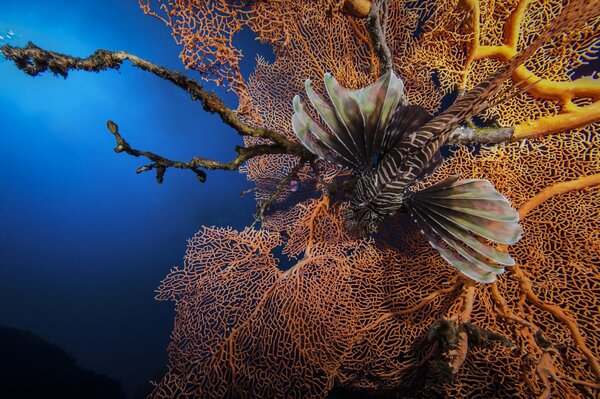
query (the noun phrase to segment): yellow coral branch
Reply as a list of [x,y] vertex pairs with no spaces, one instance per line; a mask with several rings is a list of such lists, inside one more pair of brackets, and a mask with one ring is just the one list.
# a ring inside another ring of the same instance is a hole
[[464,89],[466,85],[468,72],[471,64],[474,60],[476,55],[479,51],[480,45],[480,15],[479,0],[463,0],[463,6],[471,12],[473,36],[471,47],[468,51],[468,55],[462,72],[463,78],[461,83],[458,89]]
[[504,34],[504,44],[509,48],[515,51],[517,46],[520,33],[521,24],[524,17],[525,11],[529,3],[529,0],[521,0],[515,8],[507,20],[505,25]]
[[[513,139],[518,140],[546,135],[581,127],[600,120],[600,81],[591,77],[584,77],[574,81],[560,82],[540,78],[523,66],[519,66],[511,76],[513,82],[517,83],[529,79],[538,83],[526,91],[534,97],[554,100],[560,103],[561,108],[558,114],[541,117],[535,120],[526,121],[516,126]],[[517,46],[522,22],[529,0],[521,0],[506,21],[504,29],[503,45],[485,46],[480,45],[480,5],[478,0],[463,0],[463,4],[472,14],[472,28],[474,36],[468,54],[463,71],[463,77],[459,89],[464,89],[467,81],[468,70],[473,62],[485,58],[493,58],[507,61],[517,53]],[[572,99],[577,97],[590,98],[594,101],[591,105],[579,106],[572,103]]]
[[575,110],[554,115],[541,117],[535,120],[526,121],[516,126],[513,136],[513,140],[521,140],[527,138],[533,138],[565,131],[571,129],[582,127],[600,120],[600,101],[597,101],[590,105],[582,107],[575,107]]

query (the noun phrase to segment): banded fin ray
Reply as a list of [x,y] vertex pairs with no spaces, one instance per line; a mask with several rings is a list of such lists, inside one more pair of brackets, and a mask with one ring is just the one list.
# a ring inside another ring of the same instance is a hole
[[380,157],[380,155],[388,124],[402,99],[404,86],[403,81],[396,76],[390,69],[385,75],[372,84],[357,91],[356,95],[360,102],[365,126],[365,143],[370,164],[373,165],[373,157]]
[[[362,173],[374,166],[375,156],[380,156],[381,147],[386,133],[386,129],[396,109],[403,98],[404,83],[390,70],[379,79],[370,85],[357,90],[349,90],[340,85],[335,78],[328,73],[324,77],[325,86],[330,102],[317,93],[312,86],[310,79],[305,80],[305,89],[310,102],[330,131],[324,128],[306,113],[300,99],[294,98],[294,112],[301,114],[296,119],[296,127],[301,128],[307,126],[314,137],[345,161],[343,165],[357,172]],[[301,131],[304,139],[307,137],[305,132]],[[314,143],[309,146],[315,147]]]
[[324,137],[328,134],[307,114],[299,97],[295,95],[294,102],[294,108],[295,112],[292,118],[292,127],[297,136],[305,147],[314,154],[325,160],[345,166],[352,169],[355,165],[349,160],[346,159],[336,152],[327,147],[322,139],[317,139],[318,136]]
[[433,232],[445,242],[460,255],[467,260],[475,264],[479,268],[490,272],[499,273],[504,272],[504,268],[491,262],[486,264],[486,257],[480,254],[456,239],[453,235],[449,234],[447,230],[438,222],[439,218],[436,219],[435,216],[430,214],[417,203],[414,208],[414,212],[420,214],[420,218],[426,223]]
[[481,217],[465,212],[461,212],[454,209],[443,208],[436,205],[426,204],[429,211],[434,212],[450,221],[480,236],[493,241],[504,244],[515,244],[519,239],[522,232],[518,227],[518,223],[514,222],[507,222],[490,219],[485,217]]
[[410,210],[414,218],[415,216],[415,221],[428,240],[430,245],[451,265],[465,275],[476,281],[484,283],[490,283],[496,280],[496,274],[486,268],[482,268],[475,263],[467,259],[451,249],[439,239],[435,233],[431,229],[429,224],[424,217],[421,211],[414,208]]
[[359,168],[361,161],[357,156],[356,149],[353,149],[352,142],[344,124],[338,120],[336,112],[331,105],[316,92],[312,86],[312,81],[308,78],[305,82],[305,89],[310,102],[325,123],[329,128],[331,132],[333,149],[341,155],[352,162],[355,168]]
[[460,241],[480,254],[494,262],[506,266],[513,266],[515,263],[514,259],[507,253],[499,251],[476,238],[472,233],[440,217],[436,217],[436,213],[429,216],[435,219],[436,223],[445,231],[451,235],[455,239]]
[[357,158],[362,161],[360,166],[365,169],[370,166],[366,152],[364,133],[364,123],[361,109],[357,101],[355,96],[351,95],[349,90],[339,84],[335,78],[327,72],[324,77],[324,81],[326,89],[331,100],[338,119],[346,130],[351,142],[346,144],[358,155]]
[[405,106],[398,106],[393,114],[385,132],[380,152],[380,158],[382,157],[401,140],[407,139],[410,140],[410,134],[414,132],[426,123],[430,121],[433,117],[427,110],[417,105],[407,105]]
[[[518,214],[510,205],[507,199],[495,190],[491,183],[476,179],[459,180],[455,175],[427,189],[409,194],[406,199],[407,206],[421,230],[435,236],[427,238],[445,259],[462,272],[475,280],[484,282],[490,278],[486,273],[500,273],[504,270],[503,266],[514,266],[514,261],[508,254],[501,252],[481,241],[478,237],[501,243],[512,244],[519,241],[523,229],[518,225]],[[457,194],[463,195],[467,198],[459,199],[453,198]],[[494,191],[494,195],[488,195],[487,191]]]
[[415,180],[420,181],[425,179],[435,172],[435,171],[440,165],[443,161],[443,157],[440,151],[438,151],[431,160],[430,160],[428,165],[418,174]]

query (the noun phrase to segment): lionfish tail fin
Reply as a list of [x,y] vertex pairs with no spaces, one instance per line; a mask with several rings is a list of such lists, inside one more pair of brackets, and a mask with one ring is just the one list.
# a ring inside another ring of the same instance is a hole
[[419,192],[411,192],[406,199],[406,204],[413,218],[430,243],[446,261],[465,275],[478,282],[489,283],[496,279],[496,275],[504,272],[504,267],[515,265],[514,260],[506,253],[499,251],[483,241],[482,238],[494,242],[506,244],[514,244],[521,238],[522,230],[518,223],[519,215],[506,198],[496,190],[488,180],[472,179],[461,180],[455,175],[437,184]]

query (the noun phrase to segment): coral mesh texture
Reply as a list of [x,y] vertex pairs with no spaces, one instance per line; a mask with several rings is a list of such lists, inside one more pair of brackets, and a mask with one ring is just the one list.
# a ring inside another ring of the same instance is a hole
[[[177,314],[169,352],[169,371],[156,385],[153,398],[272,397],[325,398],[335,384],[371,393],[393,391],[397,397],[430,398],[586,398],[599,396],[600,225],[600,87],[598,80],[574,73],[597,61],[599,25],[597,16],[578,30],[547,44],[507,81],[505,98],[515,93],[514,83],[528,76],[540,80],[536,86],[511,98],[484,115],[491,123],[515,127],[515,141],[499,146],[455,149],[429,182],[460,172],[463,178],[486,178],[520,210],[524,235],[517,245],[506,248],[518,263],[491,285],[475,284],[458,276],[403,215],[389,221],[376,238],[356,239],[344,230],[342,217],[345,204],[334,201],[322,193],[323,184],[345,171],[325,163],[319,163],[320,181],[310,166],[301,168],[297,177],[301,188],[311,187],[313,195],[303,197],[285,188],[259,231],[249,228],[241,232],[225,228],[205,228],[190,240],[183,268],[174,268],[159,287],[157,298],[176,302]],[[304,93],[303,82],[308,77],[322,93],[322,74],[328,70],[346,87],[357,88],[376,80],[379,67],[363,20],[343,14],[340,1],[141,1],[142,7],[171,26],[175,38],[182,46],[183,63],[207,77],[230,86],[240,97],[240,112],[250,121],[273,129],[291,138],[292,96]],[[546,24],[561,11],[563,1],[421,1],[391,0],[386,30],[397,74],[404,79],[409,100],[436,112],[444,95],[474,86],[539,34]],[[299,162],[289,155],[268,155],[249,160],[243,170],[255,184],[258,203],[271,198],[276,186]],[[274,48],[277,59],[271,64],[259,59],[255,73],[245,82],[239,72],[240,50],[233,47],[233,35],[247,26]],[[461,325],[454,345],[444,349],[432,334],[441,319]],[[503,339],[480,342],[466,336],[466,325]],[[273,253],[276,249],[291,259],[292,266],[283,271]]]

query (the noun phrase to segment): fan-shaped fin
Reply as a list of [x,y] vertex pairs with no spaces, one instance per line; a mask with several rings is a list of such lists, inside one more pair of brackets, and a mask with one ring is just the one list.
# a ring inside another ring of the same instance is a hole
[[325,160],[348,167],[352,167],[354,166],[338,154],[326,146],[317,138],[319,135],[323,136],[327,135],[319,125],[305,112],[303,104],[299,97],[300,96],[295,96],[293,103],[295,112],[292,118],[292,128],[304,146],[314,154]]
[[376,161],[375,157],[379,157],[387,126],[403,96],[403,82],[390,70],[375,82],[370,85],[357,90],[349,90],[343,87],[328,73],[324,75],[324,81],[331,103],[327,101],[315,91],[309,79],[305,80],[305,88],[310,101],[324,122],[332,130],[331,135],[323,129],[311,130],[314,135],[324,144],[347,162],[353,165],[354,172],[363,172],[374,166]]
[[[324,83],[335,110],[338,120],[343,124],[350,139],[350,142],[344,142],[345,146],[353,151],[361,162],[361,166],[365,169],[371,166],[366,153],[366,149],[364,139],[364,123],[361,110],[355,96],[351,95],[349,90],[340,85],[334,77],[327,72],[324,77]],[[342,134],[338,136],[341,139]]]
[[439,183],[420,191],[416,194],[421,196],[426,194],[428,198],[460,199],[501,200],[507,200],[504,196],[495,190],[491,182],[483,179],[467,179],[459,180],[460,175],[454,175]]
[[493,220],[508,222],[516,222],[519,220],[518,215],[507,200],[503,199],[492,200],[472,199],[458,199],[436,198],[431,198],[424,195],[418,195],[419,201],[468,214]]
[[364,129],[364,138],[367,160],[372,163],[372,157],[379,154],[386,128],[391,116],[401,100],[403,96],[403,82],[390,70],[371,85],[349,93],[355,98],[360,107],[363,119]]
[[477,216],[467,213],[440,207],[436,205],[427,204],[427,211],[434,212],[452,222],[482,237],[499,243],[508,244],[515,244],[520,238],[522,231],[517,222],[509,222],[499,221]]
[[[501,252],[479,240],[469,231],[458,226],[441,217],[434,213],[430,213],[429,217],[435,220],[436,223],[455,239],[458,240],[471,248],[480,254],[499,264],[507,266],[511,266],[515,264],[515,261],[507,253]],[[415,206],[411,203],[408,208],[411,208]]]
[[422,230],[427,232],[429,241],[447,261],[470,277],[480,281],[491,278],[484,273],[500,273],[504,270],[502,265],[509,266],[514,265],[514,260],[507,254],[499,251],[479,240],[477,235],[496,242],[511,244],[517,242],[523,232],[518,223],[518,214],[510,205],[507,199],[495,190],[489,181],[477,179],[458,180],[458,174],[427,189],[408,195],[405,201],[407,207]]
[[417,205],[413,208],[413,213],[418,214],[421,221],[427,224],[431,230],[461,256],[472,263],[480,269],[488,272],[499,273],[503,273],[504,269],[503,266],[495,264],[487,260],[485,256],[483,256],[468,246],[463,245],[462,240],[457,240],[440,224],[436,218],[426,213],[426,210]]
[[331,105],[326,101],[314,90],[310,79],[305,80],[305,87],[307,95],[311,103],[331,131],[332,147],[333,149],[353,164],[359,166],[361,162],[356,151],[349,143],[353,143],[352,142],[344,124],[338,120],[337,114]]
[[[410,203],[418,202],[420,207],[427,210],[427,214],[433,212],[460,227],[490,240],[506,244],[514,244],[519,240],[522,230],[518,224],[518,214],[509,204],[505,197],[498,193],[488,181],[478,179],[458,180],[454,176],[434,186],[416,193],[411,194]],[[450,207],[442,207],[431,202],[433,201],[445,201],[448,196],[450,200],[456,198],[457,190],[468,199],[462,202],[461,210]],[[499,213],[492,215],[485,215],[485,210],[479,210],[479,206],[485,209],[497,209]],[[498,199],[506,201],[506,205],[497,206]],[[490,190],[494,195],[488,194]],[[473,202],[467,205],[469,201]]]
[[423,233],[427,238],[431,246],[438,251],[443,258],[451,265],[460,271],[460,272],[476,281],[484,283],[490,283],[496,280],[496,274],[487,268],[482,268],[452,250],[445,244],[434,234],[426,220],[424,220],[421,213],[412,209],[411,212],[417,224]]

